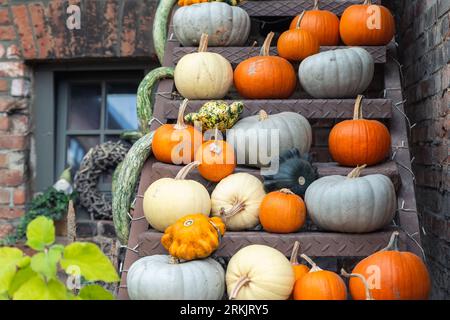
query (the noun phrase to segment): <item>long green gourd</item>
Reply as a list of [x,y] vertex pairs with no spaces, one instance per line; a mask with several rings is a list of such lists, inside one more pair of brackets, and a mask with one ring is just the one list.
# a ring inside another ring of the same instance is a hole
[[136,143],[135,142],[121,164],[115,172],[113,179],[113,188],[114,192],[112,197],[113,219],[117,237],[122,244],[127,244],[129,233],[129,222],[130,220],[128,215],[134,196],[136,186],[143,166],[145,162],[150,155],[151,151],[151,145],[154,131],[142,136]]
[[[134,143],[123,161],[116,169],[113,176],[112,185],[112,202],[113,220],[117,237],[122,244],[128,243],[129,229],[129,218],[128,214],[135,195],[135,191],[142,168],[145,162],[151,153],[151,145],[153,136],[153,132],[149,132],[150,128],[149,123],[152,117],[153,111],[153,105],[151,96],[157,82],[162,79],[169,78],[173,78],[173,68],[165,67],[161,67],[155,69],[148,73],[139,86],[137,96],[137,113],[141,132],[145,135]],[[161,64],[163,64],[165,47],[167,39],[167,26],[170,13],[177,0],[160,0],[155,16],[153,27],[153,42],[156,53]]]
[[148,133],[150,129],[149,123],[152,117],[153,112],[152,97],[152,91],[156,83],[160,80],[169,78],[173,78],[174,74],[174,69],[171,67],[160,67],[153,70],[147,74],[140,84],[138,88],[137,95],[137,114],[139,121],[139,125],[140,131],[144,134]]
[[158,58],[161,65],[163,65],[164,61],[165,48],[167,39],[167,29],[169,17],[173,7],[177,2],[177,0],[160,0],[159,4],[156,11],[154,20],[153,29],[153,42],[156,53]]

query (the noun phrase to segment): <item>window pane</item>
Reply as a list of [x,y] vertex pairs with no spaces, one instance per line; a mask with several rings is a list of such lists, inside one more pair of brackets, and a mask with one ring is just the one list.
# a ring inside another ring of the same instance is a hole
[[70,90],[70,98],[68,112],[68,130],[87,130],[98,129],[100,128],[101,108],[101,84],[72,84]]
[[91,148],[99,144],[100,142],[99,136],[69,136],[67,142],[67,164],[71,166],[77,171],[84,156],[89,150]]
[[136,102],[136,95],[138,84],[136,83],[112,83],[107,85],[106,124],[106,128],[113,129],[136,130],[138,127],[137,123]]

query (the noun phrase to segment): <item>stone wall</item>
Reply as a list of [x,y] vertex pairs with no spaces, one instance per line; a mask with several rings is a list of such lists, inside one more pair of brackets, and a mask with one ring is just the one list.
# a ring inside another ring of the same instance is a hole
[[404,79],[404,96],[406,100],[406,111],[412,125],[410,141],[414,158],[413,168],[416,178],[416,193],[419,211],[421,215],[421,224],[425,233],[422,237],[428,265],[433,278],[433,298],[442,299],[450,299],[450,181],[449,169],[450,87],[450,0],[395,0],[391,6],[395,13],[398,26],[397,38]]

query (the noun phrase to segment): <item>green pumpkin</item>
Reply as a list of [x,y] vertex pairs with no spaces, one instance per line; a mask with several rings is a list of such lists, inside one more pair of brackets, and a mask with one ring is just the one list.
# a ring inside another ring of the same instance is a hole
[[209,101],[202,106],[197,113],[190,113],[185,116],[185,121],[191,123],[198,121],[202,122],[202,130],[204,131],[217,128],[223,132],[226,130],[231,128],[237,121],[244,108],[244,104],[238,101],[233,103],[229,105],[224,101]]
[[264,181],[264,188],[267,193],[287,188],[299,196],[304,196],[307,188],[318,178],[317,168],[311,164],[311,156],[308,154],[301,155],[298,149],[294,148],[287,151],[280,156],[279,161],[279,169],[277,173],[273,175],[263,175]]

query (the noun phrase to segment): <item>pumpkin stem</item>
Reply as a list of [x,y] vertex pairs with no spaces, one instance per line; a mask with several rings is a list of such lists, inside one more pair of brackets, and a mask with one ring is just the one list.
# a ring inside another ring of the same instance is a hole
[[311,259],[311,258],[304,254],[299,255],[311,265],[311,268],[309,272],[314,272],[323,270]]
[[300,29],[301,22],[306,12],[305,9],[299,16],[299,17],[296,24],[296,29]]
[[383,249],[380,251],[397,251],[399,250],[398,245],[399,232],[398,231],[394,231],[391,236],[388,245]]
[[249,278],[246,276],[241,276],[236,285],[230,294],[229,299],[230,300],[235,300],[241,288],[250,282],[251,282],[250,278]]
[[220,209],[220,214],[225,220],[230,218],[234,216],[245,208],[244,204],[241,202],[236,204],[228,210],[227,211],[223,208]]
[[175,257],[170,255],[169,258],[169,264],[179,264],[180,262],[180,260],[179,259]]
[[259,113],[259,121],[263,121],[268,119],[269,116],[266,111],[262,110],[260,110]]
[[341,275],[347,278],[355,277],[360,279],[363,283],[365,290],[366,300],[374,300],[374,299],[371,294],[369,287],[369,286],[366,279],[363,275],[355,273],[350,273],[352,274],[347,273],[342,267],[341,271]]
[[188,99],[184,99],[180,106],[177,119],[177,123],[174,125],[174,129],[178,130],[182,130],[187,128],[187,126],[185,123],[184,118],[184,114],[187,107],[189,101]]
[[372,5],[372,4],[371,0],[365,0],[363,4],[364,5]]
[[362,101],[364,97],[363,95],[358,95],[358,96],[355,103],[354,110],[353,120],[361,120],[363,119],[362,112]]
[[218,155],[220,155],[222,152],[222,148],[216,143],[220,140],[218,140],[219,132],[218,127],[216,126],[214,134],[214,141],[210,146],[209,150],[214,153]]
[[290,190],[290,189],[284,188],[278,191],[285,194],[294,195],[296,194],[294,193]]
[[314,0],[314,1],[313,9],[311,10],[319,10],[319,0]]
[[208,47],[208,34],[204,33],[202,33],[199,45],[198,52],[206,52]]
[[247,57],[247,59],[251,57],[249,56],[251,56],[254,49],[257,44],[257,41],[255,40],[250,48],[249,53]]
[[297,259],[300,247],[300,245],[299,241],[295,241],[291,255],[290,261],[291,265],[299,265],[298,259]]
[[355,178],[359,178],[363,169],[367,167],[367,165],[365,164],[361,166],[358,166],[350,172],[347,176],[347,178],[353,179]]
[[274,36],[274,32],[270,32],[267,36],[265,40],[261,49],[260,55],[263,56],[269,56],[270,54],[270,46]]
[[178,173],[175,178],[175,180],[184,180],[189,172],[193,169],[197,167],[201,163],[198,161],[194,161],[190,163],[182,168]]

